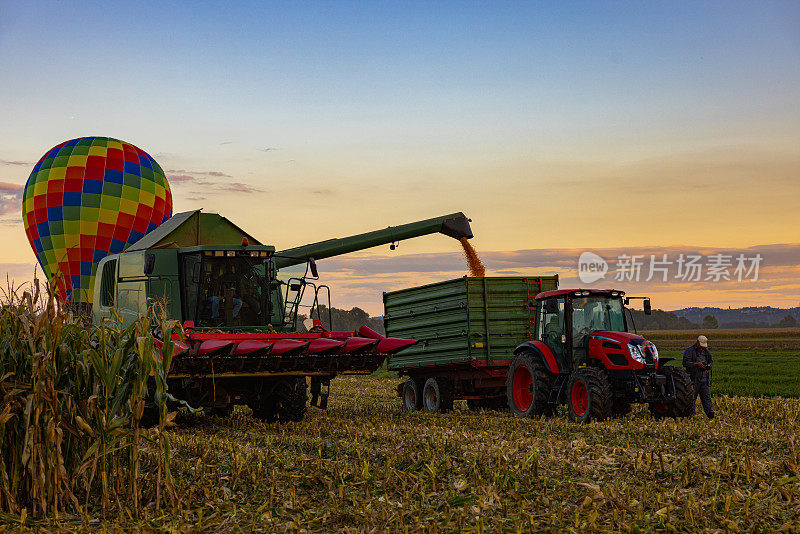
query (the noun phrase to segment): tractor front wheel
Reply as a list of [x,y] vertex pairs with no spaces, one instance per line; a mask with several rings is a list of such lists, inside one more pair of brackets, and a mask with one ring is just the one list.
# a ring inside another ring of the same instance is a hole
[[688,417],[691,413],[694,402],[694,392],[693,385],[688,373],[683,369],[675,367],[663,367],[658,371],[666,376],[668,383],[674,384],[674,400],[670,403],[649,403],[649,409],[654,418],[659,419],[666,417],[678,418],[679,417]]
[[506,382],[506,394],[508,407],[513,414],[520,417],[532,417],[540,415],[551,416],[555,408],[548,402],[553,380],[553,376],[546,368],[538,355],[531,352],[521,352],[514,360],[508,370]]
[[569,416],[572,421],[579,423],[587,423],[591,421],[603,421],[611,414],[613,399],[611,384],[605,372],[599,369],[588,367],[581,367],[573,372],[567,384],[567,399]]

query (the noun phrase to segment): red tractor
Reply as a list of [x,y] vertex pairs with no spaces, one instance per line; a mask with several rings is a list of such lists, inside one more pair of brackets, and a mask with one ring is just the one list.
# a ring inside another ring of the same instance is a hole
[[[551,415],[560,404],[567,404],[570,419],[577,422],[601,421],[613,415],[623,415],[631,411],[631,403],[647,403],[654,417],[685,417],[690,414],[694,398],[692,381],[684,369],[664,365],[670,358],[660,358],[655,345],[641,336],[630,332],[625,310],[630,300],[638,297],[625,297],[624,292],[613,290],[560,289],[539,293],[535,298],[535,321],[532,339],[517,346],[506,376],[506,396],[510,410],[517,416]],[[650,300],[644,297],[644,312],[650,314]]]

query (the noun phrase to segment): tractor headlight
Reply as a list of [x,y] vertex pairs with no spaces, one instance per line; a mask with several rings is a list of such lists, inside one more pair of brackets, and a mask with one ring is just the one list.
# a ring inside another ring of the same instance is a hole
[[650,349],[652,353],[652,357],[654,362],[657,362],[659,357],[657,348],[656,348],[655,344],[649,341],[647,343],[646,341],[646,346]]
[[634,360],[640,363],[644,364],[645,362],[644,354],[640,345],[628,344],[629,353]]

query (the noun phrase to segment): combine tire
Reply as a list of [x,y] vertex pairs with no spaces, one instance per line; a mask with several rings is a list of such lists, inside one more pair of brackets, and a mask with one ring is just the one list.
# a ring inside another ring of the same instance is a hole
[[404,410],[411,411],[417,411],[422,409],[424,380],[419,378],[410,378],[404,383],[402,399]]
[[540,415],[550,416],[554,413],[554,408],[548,401],[553,381],[553,376],[546,368],[541,360],[537,355],[530,352],[521,352],[514,360],[508,370],[506,382],[506,393],[507,405],[513,414],[520,417],[532,417]]
[[209,404],[203,407],[204,414],[208,416],[215,416],[223,418],[228,417],[233,413],[234,407],[230,394],[222,385],[218,385],[212,388],[213,395],[209,398],[206,399]]
[[446,412],[452,410],[453,406],[453,400],[452,389],[448,380],[443,378],[429,378],[425,383],[423,390],[423,407],[426,412]]
[[675,400],[671,403],[649,403],[649,409],[654,418],[659,419],[666,417],[678,418],[679,417],[688,417],[691,413],[694,401],[694,396],[693,385],[688,373],[683,369],[672,367],[664,367],[658,370],[667,377],[668,382],[674,382],[675,390]]
[[278,421],[279,422],[298,421],[302,420],[307,410],[307,385],[305,377],[289,378],[280,380],[271,391],[267,388],[259,395],[256,405],[252,407],[254,417],[270,422]]
[[579,423],[587,423],[591,421],[603,421],[610,415],[612,407],[613,397],[611,385],[606,374],[601,370],[589,367],[582,367],[573,372],[567,386],[567,399],[569,416],[572,421]]

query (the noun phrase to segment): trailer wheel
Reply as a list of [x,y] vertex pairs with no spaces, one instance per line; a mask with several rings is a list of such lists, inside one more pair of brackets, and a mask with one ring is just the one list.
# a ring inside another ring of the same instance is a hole
[[251,406],[254,417],[270,422],[278,421],[279,422],[298,421],[302,420],[307,410],[307,383],[305,377],[297,377],[295,378],[287,378],[277,381],[272,389],[265,387],[256,400],[255,406]]
[[453,406],[453,400],[452,389],[448,380],[443,378],[429,378],[425,383],[423,390],[423,408],[428,412],[446,412],[452,410]]
[[603,421],[611,414],[613,396],[610,382],[605,372],[599,369],[588,367],[582,367],[573,372],[567,386],[567,395],[569,416],[572,421],[580,423],[587,423],[591,421]]
[[506,382],[506,398],[508,407],[514,415],[522,417],[531,417],[539,415],[551,416],[555,409],[548,401],[553,381],[553,376],[546,368],[540,358],[531,352],[521,352],[514,360],[508,370]]
[[424,383],[423,379],[417,378],[410,378],[403,384],[403,394],[402,398],[403,402],[403,408],[408,411],[417,411],[422,409],[423,401],[423,391]]
[[694,402],[693,385],[688,373],[683,369],[672,367],[665,367],[658,370],[667,376],[668,382],[674,383],[674,392],[675,398],[672,403],[649,403],[649,409],[654,418],[659,419],[666,417],[688,417],[691,413],[692,406]]

